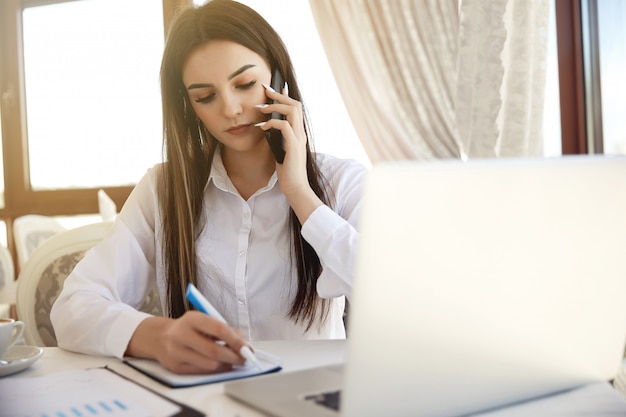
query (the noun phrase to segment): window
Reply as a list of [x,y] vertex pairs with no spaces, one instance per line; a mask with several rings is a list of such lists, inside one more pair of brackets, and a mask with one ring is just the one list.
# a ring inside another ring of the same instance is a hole
[[159,69],[164,41],[164,21],[168,21],[177,5],[185,0],[1,0],[0,5],[0,125],[1,133],[0,162],[7,174],[0,170],[0,218],[6,243],[13,252],[12,223],[14,218],[32,213],[54,216],[72,216],[77,214],[98,213],[97,190],[103,187],[120,208],[134,185],[150,166],[161,161],[161,145],[162,141]]
[[624,24],[626,20],[626,3],[621,0],[604,0],[597,3],[599,58],[601,90],[602,127],[603,149],[604,154],[619,154],[626,155],[626,126],[623,122],[623,115],[626,104],[626,84],[622,79],[626,73],[626,28]]
[[548,43],[546,74],[545,100],[544,105],[543,130],[543,152],[545,157],[554,157],[562,154],[560,113],[559,96],[559,85],[558,62],[556,28],[556,20],[554,3],[551,2],[550,7]]
[[626,69],[626,30],[621,25],[626,17],[626,7],[621,0],[609,0],[598,2],[591,0],[554,0],[557,22],[561,120],[563,133],[562,138],[563,154],[590,153],[626,154],[626,138],[625,129],[620,120],[624,101],[625,84],[620,80]]
[[149,167],[160,161],[162,137],[159,69],[163,46],[163,14],[158,2],[151,0],[91,0],[69,2],[24,8],[22,20],[29,179],[33,190],[129,185],[135,184]]

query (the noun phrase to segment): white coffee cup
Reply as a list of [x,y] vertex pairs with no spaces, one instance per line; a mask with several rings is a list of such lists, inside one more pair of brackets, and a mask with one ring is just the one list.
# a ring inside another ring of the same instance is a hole
[[24,323],[10,318],[0,318],[0,357],[21,338],[24,330]]

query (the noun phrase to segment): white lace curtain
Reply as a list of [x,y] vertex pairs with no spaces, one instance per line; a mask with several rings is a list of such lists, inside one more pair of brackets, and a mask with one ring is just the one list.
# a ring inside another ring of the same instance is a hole
[[353,123],[371,162],[405,159],[462,158],[542,155],[542,125],[548,30],[549,0],[321,0],[310,0],[312,11],[333,72]]

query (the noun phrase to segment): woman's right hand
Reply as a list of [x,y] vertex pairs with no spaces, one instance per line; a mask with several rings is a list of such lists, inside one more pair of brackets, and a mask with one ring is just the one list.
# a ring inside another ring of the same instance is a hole
[[189,311],[177,319],[158,317],[151,317],[144,320],[139,324],[132,337],[127,348],[126,355],[131,356],[149,358],[158,360],[161,365],[175,373],[185,374],[213,373],[230,369],[234,365],[242,365],[246,360],[239,354],[240,348],[247,344],[239,332],[226,324],[197,311]]

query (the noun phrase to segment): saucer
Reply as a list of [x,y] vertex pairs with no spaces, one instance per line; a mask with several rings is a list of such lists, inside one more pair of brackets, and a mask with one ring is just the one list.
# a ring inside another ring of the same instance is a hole
[[0,377],[1,377],[13,374],[28,368],[43,355],[43,349],[33,346],[15,345],[6,351],[0,359],[9,362],[5,364],[0,363]]

